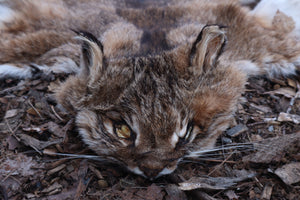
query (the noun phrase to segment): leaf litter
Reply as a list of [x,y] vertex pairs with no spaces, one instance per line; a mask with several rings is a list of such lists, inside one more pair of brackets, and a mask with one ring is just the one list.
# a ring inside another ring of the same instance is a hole
[[[151,182],[128,172],[116,165],[79,157],[76,155],[84,155],[97,156],[86,147],[78,136],[74,123],[74,117],[65,113],[50,97],[51,93],[45,86],[38,90],[33,87],[27,87],[30,81],[22,84],[25,91],[11,89],[0,97],[2,111],[10,111],[9,117],[4,117],[0,123],[1,141],[1,157],[0,161],[1,187],[1,195],[11,199],[30,198],[65,199],[71,198],[78,199],[96,199],[102,197],[106,199],[191,199],[195,198],[208,199],[245,199],[250,198],[272,199],[281,199],[296,198],[299,193],[300,131],[299,124],[294,120],[282,120],[279,116],[283,113],[287,113],[287,109],[292,105],[288,115],[300,116],[299,97],[291,104],[290,100],[294,97],[288,97],[288,106],[279,104],[282,99],[287,99],[287,95],[266,93],[276,86],[278,90],[278,84],[262,79],[254,79],[249,81],[248,87],[250,92],[245,93],[243,102],[239,107],[236,119],[236,125],[227,130],[217,144],[219,150],[209,154],[205,154],[196,159],[189,159],[182,162],[174,173]],[[260,92],[256,91],[255,87],[266,88]],[[23,103],[30,99],[31,104]],[[39,111],[39,115],[33,108]],[[5,88],[6,84],[0,87]]]
[[[162,177],[152,182],[138,176],[129,173],[117,165],[97,160],[95,154],[86,148],[77,133],[72,114],[68,114],[53,101],[53,94],[45,85],[48,81],[38,81],[32,85],[30,80],[22,82],[22,87],[13,87],[9,84],[1,84],[0,109],[3,114],[0,122],[1,142],[0,176],[1,184],[0,196],[15,199],[29,198],[66,199],[70,198],[79,199],[128,199],[199,199],[249,199],[253,198],[270,199],[296,199],[299,195],[300,130],[299,125],[295,119],[300,115],[300,100],[291,96],[290,90],[278,90],[281,92],[267,93],[281,87],[278,82],[286,84],[282,87],[290,87],[286,80],[272,82],[262,78],[250,80],[247,87],[249,91],[245,93],[236,116],[236,124],[226,131],[217,142],[218,150],[195,158],[184,160],[173,174]],[[64,78],[58,76],[54,81]],[[87,156],[96,158],[86,160]],[[284,96],[283,91],[290,91]],[[297,89],[292,87],[297,95]],[[286,113],[286,118],[281,117]]]

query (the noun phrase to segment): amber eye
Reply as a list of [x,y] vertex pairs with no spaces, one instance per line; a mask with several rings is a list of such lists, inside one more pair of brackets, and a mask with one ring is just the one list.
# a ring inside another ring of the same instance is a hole
[[118,137],[126,139],[129,139],[131,136],[131,131],[129,127],[127,125],[123,124],[119,124],[115,126],[115,130]]

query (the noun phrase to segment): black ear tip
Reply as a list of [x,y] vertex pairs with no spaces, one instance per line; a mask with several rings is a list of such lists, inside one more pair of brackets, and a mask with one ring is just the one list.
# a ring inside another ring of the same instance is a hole
[[[224,29],[229,27],[228,26],[216,24],[208,24],[204,26],[198,35],[191,49],[191,55],[194,55],[196,51],[196,45],[201,41],[203,34],[204,29],[208,28],[212,26],[216,26],[220,29]],[[225,40],[224,45],[226,42]]]
[[78,30],[76,30],[72,29],[72,31],[76,33],[78,35],[87,39],[92,42],[96,43],[100,48],[103,53],[103,46],[101,42],[91,33],[86,31]]
[[220,29],[225,29],[229,27],[225,25],[218,25]]

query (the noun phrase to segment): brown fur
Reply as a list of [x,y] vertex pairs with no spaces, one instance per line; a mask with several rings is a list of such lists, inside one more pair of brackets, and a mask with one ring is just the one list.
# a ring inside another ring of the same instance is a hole
[[[176,169],[178,162],[186,156],[195,156],[212,147],[221,133],[231,125],[238,101],[243,91],[247,76],[268,74],[273,75],[269,68],[279,66],[279,71],[290,65],[296,68],[300,53],[300,47],[295,39],[275,31],[282,26],[279,22],[273,27],[265,27],[244,8],[240,7],[236,1],[173,1],[166,7],[149,7],[145,10],[130,7],[131,3],[120,1],[79,1],[71,0],[59,1],[53,0],[40,6],[36,0],[12,1],[8,4],[17,10],[13,21],[4,25],[1,30],[4,36],[0,43],[4,48],[0,52],[0,63],[33,63],[54,66],[68,58],[80,67],[77,74],[71,76],[57,89],[56,97],[59,103],[76,116],[76,124],[85,143],[99,155],[119,162],[130,170],[148,178],[154,178],[171,172]],[[80,41],[74,39],[75,34],[71,29],[78,33]],[[292,19],[278,16],[287,21]],[[125,130],[127,134],[117,134]],[[220,24],[207,26],[205,24]],[[292,30],[287,26],[286,31]],[[246,69],[249,64],[251,69]],[[122,126],[127,128],[120,130]]]

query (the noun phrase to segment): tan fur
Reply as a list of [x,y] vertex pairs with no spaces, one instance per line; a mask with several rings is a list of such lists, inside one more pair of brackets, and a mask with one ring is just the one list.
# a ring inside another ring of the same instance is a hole
[[[144,9],[130,7],[122,0],[109,1],[93,0],[88,2],[71,0],[60,1],[52,0],[39,4],[37,0],[16,1],[5,3],[15,9],[14,20],[0,27],[3,36],[0,40],[0,62],[4,64],[9,63],[18,66],[25,64],[35,64],[39,66],[48,66],[57,72],[57,67],[73,67],[78,65],[78,69],[57,89],[56,96],[58,102],[71,113],[76,116],[76,124],[85,143],[100,156],[117,161],[135,173],[151,179],[173,172],[180,161],[186,156],[196,156],[205,150],[212,148],[220,134],[232,124],[234,114],[248,76],[255,75],[295,75],[300,63],[300,46],[296,38],[286,35],[293,30],[293,20],[284,15],[277,15],[272,26],[265,26],[258,17],[251,15],[248,9],[240,6],[237,0],[226,0],[170,1],[168,6],[150,6]],[[121,137],[116,133],[122,126],[127,133]],[[283,21],[290,25],[285,27]]]

